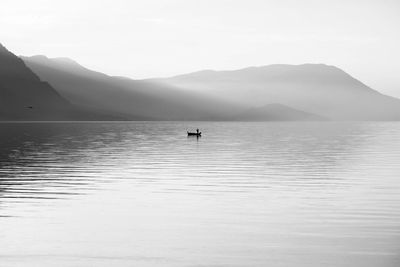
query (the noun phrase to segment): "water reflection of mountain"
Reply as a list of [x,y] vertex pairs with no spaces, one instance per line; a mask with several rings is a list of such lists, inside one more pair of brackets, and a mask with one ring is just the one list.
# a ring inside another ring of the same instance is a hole
[[[91,167],[90,162],[100,160],[101,154],[97,152],[114,142],[112,136],[99,129],[100,125],[95,123],[82,125],[78,123],[1,123],[0,128],[0,201],[7,199],[7,203],[27,201],[34,199],[54,199],[65,198],[71,195],[81,194],[96,187],[94,181],[100,182],[102,178],[97,175],[101,170]],[[99,133],[102,137],[98,138]]]

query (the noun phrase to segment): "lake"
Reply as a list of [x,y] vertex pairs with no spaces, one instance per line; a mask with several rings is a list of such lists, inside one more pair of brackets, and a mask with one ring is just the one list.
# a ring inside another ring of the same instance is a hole
[[[0,123],[0,266],[83,266],[215,266],[356,267],[400,267],[400,122],[280,122],[258,123],[220,122],[113,122],[109,123]],[[187,137],[186,132],[198,128],[203,132],[203,138]]]

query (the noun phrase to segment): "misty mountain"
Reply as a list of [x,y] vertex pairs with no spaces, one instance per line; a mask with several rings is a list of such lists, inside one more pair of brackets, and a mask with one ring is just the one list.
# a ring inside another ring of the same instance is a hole
[[302,65],[272,65],[260,67],[253,67],[231,71],[216,71],[208,70],[162,79],[152,79],[153,82],[174,86],[193,92],[200,92],[216,98],[251,107],[260,107],[274,103],[279,103],[289,107],[336,120],[400,120],[400,100],[381,94],[354,78],[337,67],[320,64],[306,64]]
[[0,44],[0,120],[58,120],[99,119],[103,117],[101,115],[73,106],[65,99],[50,85],[46,82],[44,82],[26,66],[22,60],[7,50],[4,46]]
[[233,120],[244,121],[321,121],[326,119],[320,116],[295,109],[291,108],[287,106],[275,103],[276,104],[269,104],[262,107],[254,108],[249,109],[242,113],[237,115],[232,118]]
[[62,58],[55,58],[51,59],[44,56],[35,56],[31,57],[22,57],[26,64],[43,80],[47,81],[64,97],[72,103],[77,105],[97,108],[110,113],[123,114],[126,118],[134,120],[142,119],[151,120],[222,120],[242,110],[239,106],[230,104],[225,101],[220,101],[210,97],[205,97],[201,93],[178,89],[174,86],[156,83],[152,81],[146,81],[134,80],[122,77],[114,77],[87,69],[70,59]]

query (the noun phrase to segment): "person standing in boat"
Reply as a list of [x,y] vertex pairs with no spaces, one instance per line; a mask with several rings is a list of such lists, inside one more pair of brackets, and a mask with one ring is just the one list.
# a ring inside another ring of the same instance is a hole
[[199,130],[198,127],[196,131],[197,133],[198,134],[199,134]]

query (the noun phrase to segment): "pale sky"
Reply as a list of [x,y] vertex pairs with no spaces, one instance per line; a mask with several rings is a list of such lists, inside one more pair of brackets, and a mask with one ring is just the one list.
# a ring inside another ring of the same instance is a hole
[[66,1],[48,0],[0,0],[0,42],[15,54],[28,56],[40,54],[52,57],[70,57],[85,66],[108,74],[140,78],[167,76],[205,69],[223,70],[279,63],[295,64],[310,63],[322,63],[338,66],[371,87],[383,93],[400,97],[400,0],[183,0],[70,0]]

